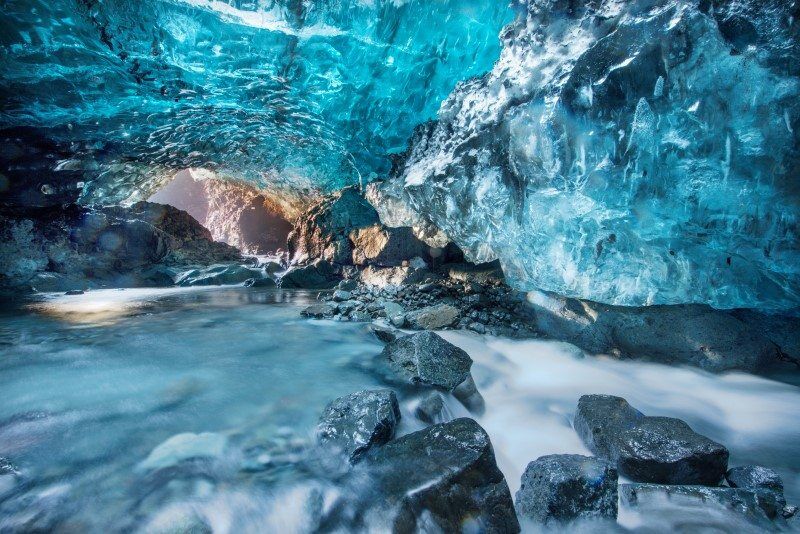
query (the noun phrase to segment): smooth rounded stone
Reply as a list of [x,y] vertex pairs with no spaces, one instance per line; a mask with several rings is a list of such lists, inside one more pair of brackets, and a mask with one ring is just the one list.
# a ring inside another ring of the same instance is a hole
[[432,424],[446,422],[447,418],[447,413],[443,397],[438,392],[433,392],[422,399],[415,409],[415,414],[418,419],[428,424]]
[[206,458],[219,459],[224,458],[228,445],[227,438],[220,434],[207,432],[198,434],[192,433],[184,433],[173,436],[153,449],[146,459],[137,466],[139,471],[151,471],[174,466],[186,460],[197,458]]
[[704,436],[696,433],[684,422],[678,419],[666,417],[648,417],[632,407],[623,398],[605,395],[585,395],[580,398],[574,421],[574,428],[589,449],[597,456],[611,461],[616,464],[620,473],[634,481],[656,483],[718,485],[726,471],[729,453],[725,447]]
[[405,311],[404,307],[401,305],[391,301],[385,301],[381,306],[387,317],[390,321],[394,318],[404,315]]
[[331,317],[337,312],[337,307],[330,303],[320,303],[316,304],[312,304],[301,311],[301,315],[306,317],[319,318]]
[[460,314],[459,309],[454,306],[447,304],[437,304],[406,313],[406,320],[411,327],[417,329],[432,330],[439,329],[451,326],[456,322]]
[[472,361],[467,353],[434,333],[426,331],[400,337],[386,345],[380,356],[381,363],[387,366],[392,375],[405,383],[438,387],[451,391],[469,377]]
[[391,317],[389,320],[392,325],[397,328],[403,328],[407,322],[405,314],[399,314]]
[[317,425],[317,438],[320,443],[332,447],[346,456],[351,463],[357,462],[371,447],[384,444],[392,438],[401,416],[396,395],[390,390],[365,390],[336,399],[327,406]]
[[274,279],[267,277],[262,278],[251,278],[245,281],[244,284],[245,287],[264,288],[276,287],[276,283]]
[[[715,529],[719,517],[736,516],[751,526],[758,527],[753,531],[774,530],[785,523],[782,514],[782,507],[778,502],[773,492],[736,488],[690,485],[634,484],[619,485],[619,500],[622,507],[632,509],[644,514],[660,513],[666,501],[681,505],[684,509],[688,506],[703,511],[700,521],[711,532],[730,532],[730,522],[721,524]],[[721,514],[711,512],[722,512]]]
[[189,271],[178,277],[175,283],[180,286],[198,286],[217,285],[236,284],[245,282],[252,278],[261,278],[262,274],[260,270],[251,268],[241,265],[213,265],[203,269],[194,269]]
[[359,467],[361,476],[371,482],[375,489],[365,504],[373,510],[364,514],[385,523],[386,530],[399,533],[424,532],[465,532],[514,533],[520,530],[507,482],[497,466],[489,435],[472,419],[460,418],[449,422],[430,426],[420,431],[403,436],[369,452]]
[[280,279],[280,285],[283,288],[298,289],[329,289],[335,287],[341,279],[336,270],[330,263],[322,260],[318,260],[310,264],[294,268],[283,275]]
[[617,516],[618,482],[617,470],[608,462],[591,457],[574,454],[545,455],[528,464],[521,480],[521,485],[515,497],[516,509],[520,517],[539,523],[560,522],[567,522],[579,519],[606,519],[615,520]]
[[478,390],[473,378],[471,374],[452,391],[453,396],[460,402],[472,413],[478,415],[483,415],[485,412],[485,400]]

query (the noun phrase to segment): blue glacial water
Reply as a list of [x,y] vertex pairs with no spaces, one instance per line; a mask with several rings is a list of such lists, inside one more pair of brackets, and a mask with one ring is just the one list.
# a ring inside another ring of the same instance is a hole
[[[103,290],[76,296],[56,296],[6,307],[0,319],[0,455],[14,463],[17,475],[0,477],[0,532],[32,531],[75,532],[184,532],[198,518],[216,533],[269,532],[308,532],[312,527],[306,504],[315,489],[333,493],[336,485],[308,467],[315,423],[327,401],[362,388],[387,386],[368,367],[382,347],[365,324],[305,320],[298,311],[316,296],[312,293],[238,288]],[[447,331],[443,336],[467,350],[475,361],[473,373],[487,404],[486,414],[476,418],[492,438],[499,465],[514,493],[526,464],[544,453],[587,452],[569,424],[579,395],[587,393],[620,394],[645,413],[682,417],[698,431],[730,447],[732,465],[759,463],[777,469],[784,479],[790,504],[800,498],[800,387],[746,374],[709,375],[695,370],[585,356],[571,345],[543,340],[513,341]],[[662,531],[694,519],[733,533],[742,527],[729,517],[671,503],[644,516],[622,508],[619,523],[626,527],[644,526]],[[412,414],[418,398],[414,392],[398,391],[403,418],[400,434],[421,428]],[[453,415],[468,415],[451,397],[447,404]]]

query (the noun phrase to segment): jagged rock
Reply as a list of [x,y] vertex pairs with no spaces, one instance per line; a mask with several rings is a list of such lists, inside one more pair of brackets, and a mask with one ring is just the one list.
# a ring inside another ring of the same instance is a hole
[[760,466],[740,466],[729,469],[725,475],[725,479],[731,487],[755,490],[764,490],[774,492],[777,501],[782,508],[786,504],[783,492],[784,488],[782,479],[774,470]]
[[317,426],[317,438],[321,444],[329,446],[348,457],[350,462],[356,463],[371,447],[386,444],[394,435],[395,429],[401,417],[396,396],[391,390],[365,390],[336,399],[327,406]]
[[47,290],[82,289],[88,285],[111,285],[117,287],[152,285],[171,285],[172,279],[162,271],[167,268],[242,260],[239,251],[227,245],[211,241],[209,232],[186,213],[171,207],[140,201],[129,208],[72,206],[7,210],[0,217],[0,287],[21,287],[32,282]]
[[428,395],[420,401],[415,410],[415,414],[418,419],[428,424],[442,423],[447,421],[447,413],[443,398],[440,393],[434,392]]
[[371,325],[370,328],[374,335],[381,341],[385,343],[391,342],[397,339],[398,335],[397,331],[392,329],[385,328],[377,325]]
[[780,513],[781,509],[772,492],[754,491],[748,489],[689,485],[633,484],[620,484],[619,489],[620,505],[633,509],[643,514],[649,514],[663,508],[665,501],[678,503],[683,506],[689,505],[703,512],[702,517],[697,524],[710,531],[730,532],[731,527],[727,516],[736,516],[750,526],[740,531],[752,530],[757,531],[771,531],[784,522]]
[[314,289],[328,289],[336,286],[341,279],[338,272],[329,262],[322,260],[318,260],[310,264],[294,268],[283,275],[280,281],[281,288]]
[[294,262],[303,262],[320,258],[333,263],[352,264],[352,247],[349,236],[352,231],[379,223],[378,216],[373,207],[352,187],[348,187],[321,200],[306,211],[299,219],[293,231],[289,234],[288,249]]
[[244,286],[246,287],[265,288],[276,287],[276,283],[274,279],[267,277],[261,278],[250,278],[244,281]]
[[383,267],[398,266],[414,257],[430,258],[429,247],[424,243],[417,239],[410,227],[389,228],[379,224],[368,227],[357,229],[351,232],[349,236],[352,243],[352,260],[355,265],[374,265]]
[[183,286],[198,286],[217,285],[236,284],[243,283],[249,280],[261,279],[262,274],[260,270],[250,268],[240,265],[213,265],[209,267],[201,269],[194,269],[183,274],[175,281],[176,285]]
[[473,419],[461,418],[400,437],[379,448],[371,450],[359,466],[375,488],[366,505],[372,510],[368,515],[382,520],[384,529],[394,532],[461,532],[468,525],[478,532],[497,533],[519,533],[519,526],[506,480],[496,465],[493,449],[488,435]]
[[537,329],[550,337],[575,344],[590,353],[617,353],[623,356],[670,364],[688,364],[714,372],[736,369],[755,371],[777,360],[777,348],[755,325],[740,320],[730,312],[699,305],[652,306],[644,307],[619,307],[559,297],[539,292],[531,292],[527,304],[534,316]]
[[682,420],[665,417],[648,417],[632,407],[623,398],[605,395],[585,395],[580,398],[574,422],[575,430],[590,450],[599,457],[609,460],[615,464],[621,474],[637,482],[715,485],[721,481],[726,471],[729,453],[725,447],[695,432]]
[[334,292],[332,297],[335,302],[341,302],[346,301],[351,299],[351,292],[339,289]]
[[460,314],[459,309],[454,306],[446,304],[439,304],[427,307],[407,313],[406,320],[412,328],[419,329],[432,330],[439,329],[451,326],[455,323]]
[[300,315],[316,318],[322,318],[331,317],[338,311],[335,305],[328,303],[317,303],[309,306],[302,311]]
[[360,273],[360,278],[361,282],[368,286],[377,288],[398,287],[419,282],[433,276],[429,271],[422,269],[415,269],[409,266],[403,267],[378,268],[370,265]]
[[546,455],[528,464],[521,481],[521,486],[515,497],[516,510],[521,518],[526,518],[538,523],[567,522],[577,519],[605,519],[616,520],[618,492],[617,481],[617,471],[611,464],[596,458],[573,454]]
[[422,332],[403,336],[387,344],[380,356],[381,363],[386,366],[394,377],[406,383],[438,387],[451,391],[469,377],[472,360],[466,352],[431,332]]

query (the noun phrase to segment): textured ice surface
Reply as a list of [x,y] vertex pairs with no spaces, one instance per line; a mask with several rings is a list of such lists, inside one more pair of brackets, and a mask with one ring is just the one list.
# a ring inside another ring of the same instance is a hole
[[15,180],[32,179],[32,188],[53,195],[83,183],[85,200],[113,201],[150,193],[154,184],[187,167],[203,167],[261,185],[297,190],[338,188],[385,173],[390,165],[385,153],[402,150],[415,125],[430,118],[458,80],[488,71],[500,53],[499,30],[514,17],[505,2],[392,0],[8,0],[0,11],[0,161],[7,162]]
[[796,3],[779,0],[670,1],[666,0],[604,1],[529,0],[526,12],[504,30],[502,54],[490,73],[461,83],[441,105],[437,120],[416,130],[406,159],[399,163],[378,197],[395,197],[448,234],[475,260],[499,258],[507,274],[516,285],[617,304],[634,305],[701,301],[719,307],[787,308],[798,305],[800,258],[798,227],[800,187],[800,33]]

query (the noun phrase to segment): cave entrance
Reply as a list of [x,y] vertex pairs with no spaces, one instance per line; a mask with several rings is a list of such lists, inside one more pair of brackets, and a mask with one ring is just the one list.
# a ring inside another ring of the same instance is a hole
[[262,255],[278,253],[286,248],[287,238],[292,226],[281,213],[271,208],[264,195],[250,185],[236,181],[217,179],[208,173],[187,169],[179,172],[167,183],[147,200],[153,202],[170,205],[187,212],[210,231],[214,239],[237,247],[245,253]]

